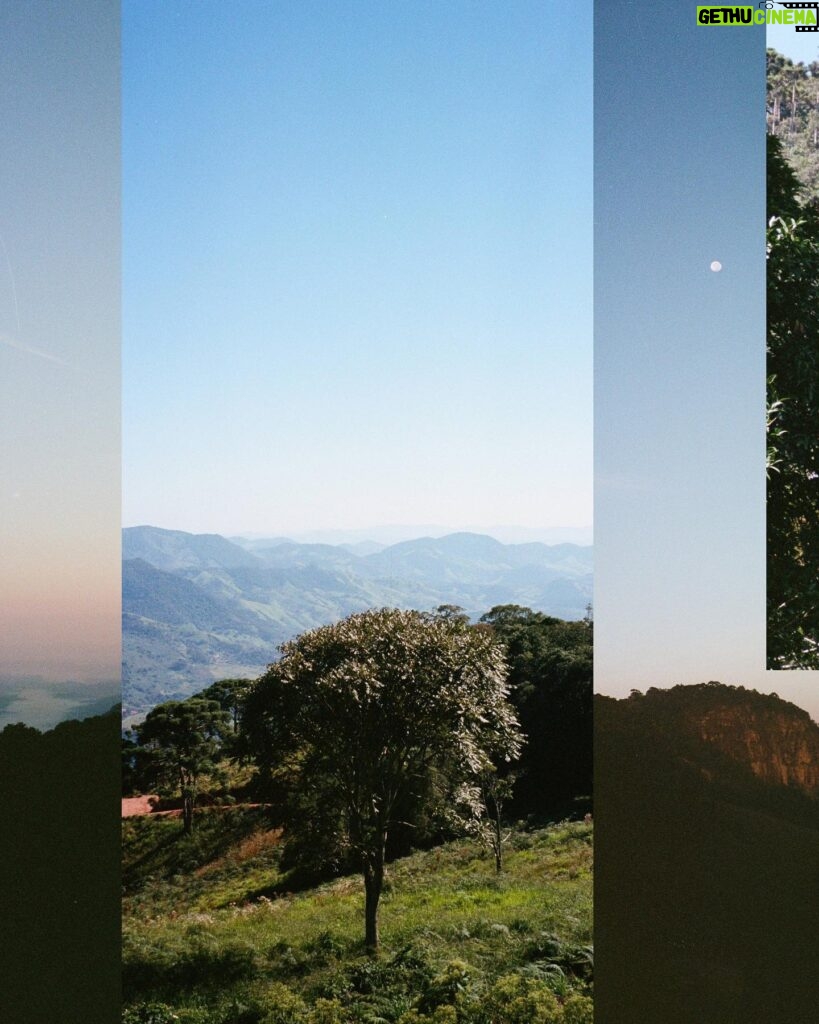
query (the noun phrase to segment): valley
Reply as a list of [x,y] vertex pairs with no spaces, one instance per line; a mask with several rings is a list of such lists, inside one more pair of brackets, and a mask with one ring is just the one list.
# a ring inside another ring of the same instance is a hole
[[123,714],[127,725],[162,700],[187,697],[221,677],[257,677],[275,657],[278,645],[303,631],[375,606],[432,610],[442,604],[459,605],[474,621],[497,605],[518,604],[562,619],[583,619],[592,595],[592,548],[571,544],[505,544],[484,535],[461,533],[439,538],[422,538],[386,546],[299,544],[281,539],[230,540],[216,535],[198,535],[146,526],[123,530]]

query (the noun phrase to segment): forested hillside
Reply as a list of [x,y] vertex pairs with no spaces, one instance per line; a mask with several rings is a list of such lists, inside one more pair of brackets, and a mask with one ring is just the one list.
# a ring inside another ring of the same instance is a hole
[[275,657],[277,645],[303,631],[376,606],[430,610],[442,604],[457,604],[475,620],[493,606],[514,603],[565,619],[582,619],[592,595],[592,548],[568,544],[503,544],[490,537],[466,533],[402,542],[376,550],[319,544],[299,544],[283,540],[233,542],[219,536],[139,527],[123,531],[123,703],[125,716],[145,712],[163,699],[186,697],[221,677],[258,676]]
[[808,202],[819,198],[819,45],[817,45],[817,58],[809,64],[795,63],[772,48],[767,50],[767,130],[781,141],[783,153],[801,183],[800,198]]
[[819,378],[819,246],[817,111],[818,63],[797,66],[769,50],[769,123],[767,173],[767,631],[768,668],[775,669],[819,668],[819,436],[819,403],[816,383]]
[[[504,650],[510,701],[526,741],[515,765],[515,784],[507,802],[508,814],[541,822],[590,810],[592,787],[592,704],[593,624],[590,619],[563,621],[518,605],[502,605],[484,614],[475,629],[493,635]],[[207,767],[200,790],[219,798],[228,796],[235,774],[224,777],[220,771],[209,772],[235,755],[243,717],[254,709],[253,693],[258,683],[249,679],[223,679],[181,701],[164,702],[153,709],[143,725],[137,727],[134,737],[149,735],[162,739],[163,731],[155,724],[165,716],[164,736],[190,735],[186,750],[194,751],[193,740],[206,734],[216,739],[215,749],[206,745],[199,750]],[[179,797],[178,773],[173,765],[163,790],[166,762],[155,765],[135,755],[132,739],[125,740],[125,795],[149,791]],[[270,795],[258,781],[248,787],[244,775],[242,796],[260,800]],[[463,613],[453,606],[443,606],[435,615],[463,619]],[[413,842],[419,839],[417,824],[413,826]],[[403,832],[395,847],[408,838]]]

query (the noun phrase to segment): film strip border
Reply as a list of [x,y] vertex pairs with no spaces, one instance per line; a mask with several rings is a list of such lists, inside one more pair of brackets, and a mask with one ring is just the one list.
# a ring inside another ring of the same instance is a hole
[[781,6],[787,9],[796,10],[812,9],[816,15],[817,24],[809,25],[802,25],[800,24],[793,26],[797,32],[815,32],[819,31],[819,2],[812,2],[781,2]]

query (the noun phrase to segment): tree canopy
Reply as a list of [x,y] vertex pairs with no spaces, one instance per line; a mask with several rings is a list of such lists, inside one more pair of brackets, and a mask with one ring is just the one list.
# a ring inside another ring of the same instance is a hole
[[315,629],[282,646],[280,660],[271,666],[247,698],[244,718],[246,747],[286,795],[281,808],[290,829],[311,831],[316,845],[328,855],[349,851],[357,860],[365,877],[365,942],[372,949],[378,945],[377,909],[383,883],[386,846],[398,810],[414,812],[431,803],[451,804],[458,788],[498,762],[516,758],[523,741],[508,695],[503,647],[489,631],[468,626],[459,616],[384,609],[357,614],[335,624]]
[[184,701],[169,701],[154,708],[136,730],[145,775],[161,787],[174,788],[182,797],[184,826],[186,833],[192,829],[194,808],[202,776],[214,773],[222,754],[223,741],[231,728],[229,713],[221,708],[217,701],[198,696]]
[[767,52],[767,131],[779,140],[785,157],[794,170],[799,182],[798,190],[801,201],[810,201],[819,198],[819,60],[808,63],[795,63],[770,47]]
[[510,806],[518,816],[533,816],[540,819],[569,815],[580,810],[578,798],[590,798],[592,793],[592,716],[593,626],[590,616],[580,621],[565,621],[516,605],[495,606],[480,619],[503,644],[506,650],[512,701],[528,741],[515,772],[518,776]]

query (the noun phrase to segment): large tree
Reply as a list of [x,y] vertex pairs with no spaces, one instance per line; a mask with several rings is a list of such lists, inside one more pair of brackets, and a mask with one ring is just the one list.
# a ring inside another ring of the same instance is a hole
[[153,783],[178,791],[182,797],[184,830],[189,833],[192,829],[194,808],[202,777],[214,773],[221,757],[224,740],[231,732],[230,715],[214,700],[194,697],[184,701],[170,701],[156,706],[136,729],[144,773]]
[[468,626],[460,618],[386,609],[356,614],[336,624],[318,628],[282,646],[281,657],[260,680],[247,700],[244,718],[245,740],[261,767],[298,799],[285,802],[285,822],[293,829],[305,826],[306,809],[318,843],[353,854],[362,869],[365,888],[365,943],[373,951],[379,944],[377,909],[383,885],[387,842],[398,808],[420,810],[423,803],[450,801],[460,785],[477,778],[495,761],[515,758],[523,741],[508,699],[503,649],[489,631]]
[[202,691],[199,695],[204,699],[216,701],[222,709],[229,714],[234,733],[239,734],[241,727],[241,718],[244,699],[253,683],[253,679],[243,678],[226,678],[218,680]]

